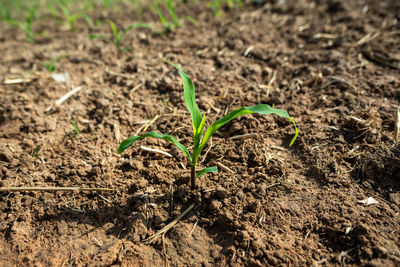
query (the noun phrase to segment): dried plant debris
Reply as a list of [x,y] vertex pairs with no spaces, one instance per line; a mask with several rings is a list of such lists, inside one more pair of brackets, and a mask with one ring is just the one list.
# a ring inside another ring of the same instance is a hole
[[378,48],[372,48],[368,46],[362,50],[362,54],[369,60],[375,63],[383,66],[390,67],[396,69],[400,69],[400,55],[398,54],[392,54]]
[[367,107],[367,108],[359,110],[346,117],[343,127],[343,129],[346,133],[346,138],[351,142],[365,142],[369,144],[375,144],[380,142],[381,140],[382,120],[380,116],[378,108],[372,107]]

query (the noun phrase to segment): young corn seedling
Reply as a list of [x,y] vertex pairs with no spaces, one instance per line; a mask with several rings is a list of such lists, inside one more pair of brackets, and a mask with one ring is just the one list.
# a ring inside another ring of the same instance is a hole
[[215,16],[218,17],[222,15],[222,11],[223,5],[224,4],[226,3],[229,9],[230,9],[234,8],[236,4],[240,6],[243,6],[243,1],[241,0],[213,0],[207,2],[207,6],[208,8],[212,8]]
[[[181,26],[181,25],[177,20],[176,23],[175,23],[168,21],[157,4],[154,7],[158,15],[160,21],[163,28],[163,32],[161,33],[166,33],[170,31],[175,31],[176,28]],[[176,15],[175,11],[174,14]],[[169,12],[171,12],[170,10]]]
[[77,14],[72,14],[66,6],[62,4],[59,5],[63,13],[65,18],[68,25],[69,30],[71,31],[75,31],[75,23],[78,19],[82,17],[82,14],[76,13]]
[[11,24],[16,25],[25,32],[27,40],[31,43],[34,43],[35,39],[35,34],[32,27],[32,22],[35,17],[36,12],[36,8],[34,7],[33,7],[29,9],[26,14],[25,21],[23,22],[13,19],[9,18],[8,21]]
[[[111,38],[109,38],[114,45],[117,51],[118,55],[119,55],[123,52],[129,50],[129,48],[127,47],[121,48],[122,41],[125,36],[130,30],[138,28],[146,28],[151,29],[151,26],[145,23],[135,23],[120,31],[118,31],[117,27],[113,21],[109,20],[108,21],[109,23],[113,34]],[[88,38],[92,39],[99,38],[104,38],[104,37],[96,35],[92,35]]]
[[72,130],[67,131],[65,136],[63,137],[71,136],[72,133],[75,132],[74,138],[76,139],[79,135],[80,133],[80,129],[79,129],[77,124],[71,117],[70,122],[73,128]]
[[182,27],[181,20],[186,20],[191,22],[196,26],[198,26],[198,22],[193,18],[188,16],[186,16],[179,18],[175,10],[172,0],[165,0],[168,12],[171,18],[171,21],[168,21],[157,4],[154,5],[154,8],[158,15],[163,28],[163,33],[166,33],[170,31],[175,31],[177,28]]
[[50,72],[54,72],[56,70],[55,63],[61,58],[66,56],[68,55],[64,54],[59,56],[58,56],[54,58],[47,62],[42,62],[41,64]]
[[192,190],[196,188],[196,178],[208,172],[215,173],[218,171],[216,166],[208,167],[196,172],[196,169],[200,155],[211,136],[220,128],[235,118],[243,115],[255,113],[264,114],[275,114],[282,117],[287,118],[292,122],[295,128],[295,134],[291,141],[289,147],[293,144],[298,135],[298,130],[293,119],[289,116],[287,112],[279,109],[275,109],[270,106],[265,104],[261,104],[249,107],[242,107],[234,110],[222,118],[210,125],[204,134],[205,115],[202,115],[198,107],[195,102],[195,91],[193,83],[187,74],[177,65],[167,62],[177,68],[182,80],[184,92],[184,100],[191,117],[193,129],[193,149],[191,154],[185,146],[179,142],[171,135],[164,135],[154,132],[149,132],[145,134],[128,138],[121,142],[116,153],[120,154],[135,142],[148,137],[158,138],[163,139],[172,143],[186,155],[191,165],[191,174],[190,181]]

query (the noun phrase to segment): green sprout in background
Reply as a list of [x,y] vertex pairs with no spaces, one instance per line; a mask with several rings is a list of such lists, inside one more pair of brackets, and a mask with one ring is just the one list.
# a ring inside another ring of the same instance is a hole
[[[173,8],[172,3],[169,7],[168,10],[170,14],[171,14],[171,10],[173,15],[170,16],[174,18],[172,18],[172,22],[167,20],[166,18],[157,4],[156,5],[155,3],[154,8],[157,13],[161,24],[163,28],[163,33],[166,33],[170,31],[175,31],[176,28],[181,27],[181,24],[180,24],[175,11]],[[169,1],[167,0],[167,2],[171,2]]]
[[61,58],[67,56],[67,54],[63,54],[63,55],[58,56],[50,60],[50,61],[40,63],[50,72],[54,72],[56,70],[55,63]]
[[70,121],[71,125],[72,125],[73,129],[67,132],[66,135],[66,136],[70,136],[72,132],[75,132],[74,138],[76,139],[79,135],[80,133],[80,129],[79,129],[77,124],[71,117]]
[[157,4],[154,5],[154,9],[158,15],[160,21],[163,28],[163,33],[172,32],[170,31],[174,31],[178,28],[183,26],[182,25],[181,21],[184,20],[190,21],[192,23],[196,26],[198,26],[198,22],[193,18],[189,16],[186,16],[179,18],[175,10],[172,0],[165,0],[166,6],[171,19],[169,22],[162,12],[160,8]]
[[249,107],[243,107],[236,109],[228,114],[224,117],[216,121],[208,127],[208,128],[203,136],[203,132],[205,123],[205,115],[202,115],[198,107],[195,102],[195,89],[192,81],[186,73],[177,65],[167,62],[177,68],[182,80],[184,91],[184,98],[186,106],[190,113],[193,127],[193,150],[191,155],[187,148],[170,135],[164,135],[154,132],[149,132],[143,135],[130,137],[121,142],[116,153],[120,154],[135,142],[148,137],[160,138],[168,141],[172,143],[186,155],[189,160],[191,167],[191,176],[190,181],[192,190],[196,188],[196,178],[208,172],[215,173],[218,171],[216,166],[208,167],[196,172],[196,169],[199,157],[211,136],[220,128],[235,118],[243,115],[255,113],[264,114],[275,114],[282,117],[287,118],[292,122],[295,128],[295,134],[291,141],[289,147],[293,144],[298,135],[298,130],[293,119],[289,116],[287,112],[279,109],[275,109],[270,106],[265,104],[261,104]]
[[15,19],[9,18],[8,21],[9,23],[17,26],[25,32],[27,40],[31,43],[34,43],[35,39],[35,34],[33,30],[32,23],[36,16],[36,9],[34,6],[27,11],[25,18],[25,21],[20,21]]
[[90,29],[93,29],[94,28],[94,24],[92,19],[91,18],[87,13],[83,12],[82,14],[82,18],[86,21],[89,26]]
[[[122,41],[125,36],[130,30],[138,28],[146,28],[151,29],[151,26],[145,23],[135,23],[120,31],[118,31],[117,27],[113,21],[109,20],[108,21],[109,23],[113,34],[111,38],[105,38],[108,39],[113,43],[116,48],[118,55],[123,52],[130,49],[127,47],[121,48]],[[104,38],[103,36],[93,35],[92,35],[88,38],[92,39],[99,38]]]
[[83,15],[79,13],[71,14],[70,10],[65,5],[61,4],[59,5],[63,13],[67,23],[70,31],[75,31],[75,23],[79,18],[83,17]]
[[222,15],[222,9],[224,4],[226,3],[229,9],[231,9],[235,7],[235,5],[242,6],[243,6],[243,1],[241,0],[213,0],[207,2],[207,6],[208,8],[212,8],[213,11],[215,16],[217,17]]

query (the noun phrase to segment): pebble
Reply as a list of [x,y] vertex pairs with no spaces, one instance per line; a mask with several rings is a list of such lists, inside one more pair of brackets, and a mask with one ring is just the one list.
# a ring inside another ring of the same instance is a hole
[[0,161],[2,161],[10,163],[13,157],[13,153],[7,148],[5,148],[0,151]]
[[222,207],[222,203],[220,201],[216,200],[212,200],[210,204],[210,209],[214,211],[217,211],[221,209]]
[[257,210],[261,205],[258,201],[253,201],[255,202],[250,203],[247,208],[248,208],[249,212],[256,212]]
[[220,200],[222,200],[228,197],[228,195],[227,191],[223,188],[218,188],[215,193],[215,197]]
[[400,193],[389,193],[389,199],[393,202],[398,205],[400,205]]
[[239,232],[238,235],[238,239],[241,241],[245,241],[250,240],[250,236],[248,232],[249,231],[243,230]]

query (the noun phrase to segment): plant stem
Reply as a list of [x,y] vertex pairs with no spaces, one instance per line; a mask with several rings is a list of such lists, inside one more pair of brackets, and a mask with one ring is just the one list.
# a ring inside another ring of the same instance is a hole
[[196,167],[195,165],[191,165],[191,188],[193,191],[196,187],[196,183],[195,185],[196,179],[196,175],[195,171]]

